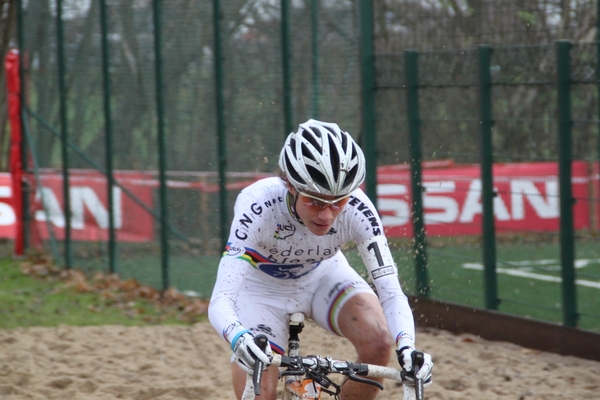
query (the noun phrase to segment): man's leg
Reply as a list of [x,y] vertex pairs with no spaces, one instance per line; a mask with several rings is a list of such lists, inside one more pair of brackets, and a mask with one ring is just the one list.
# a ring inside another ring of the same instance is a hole
[[[354,296],[343,306],[338,317],[338,324],[343,334],[355,346],[358,356],[358,362],[387,366],[391,351],[392,341],[382,308],[377,297],[368,293],[361,293]],[[380,390],[371,385],[351,381],[347,381],[344,385],[341,394],[341,400],[373,400]],[[377,380],[381,382],[382,378]]]
[[[278,368],[272,367],[268,367],[263,373],[261,385],[261,395],[256,397],[256,400],[276,400],[276,395],[278,380],[278,376],[279,372]],[[235,393],[237,400],[241,399],[246,383],[247,376],[246,372],[239,367],[236,362],[232,362],[232,368],[233,384]]]

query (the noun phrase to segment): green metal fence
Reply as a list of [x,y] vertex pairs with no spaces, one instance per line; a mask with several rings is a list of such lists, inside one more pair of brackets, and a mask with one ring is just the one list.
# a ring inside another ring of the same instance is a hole
[[[76,170],[93,170],[92,179],[106,179],[105,187],[96,193],[107,202],[108,236],[101,241],[80,240],[79,227],[74,231],[71,218],[63,218],[60,224],[48,224],[49,233],[36,232],[36,212],[29,203],[27,240],[33,245],[36,236],[43,235],[46,247],[54,249],[57,261],[68,268],[102,269],[127,275],[162,288],[174,285],[183,290],[197,290],[204,296],[210,295],[210,286],[198,290],[194,256],[209,255],[213,275],[228,232],[231,209],[241,182],[274,172],[281,144],[298,123],[312,117],[335,121],[358,137],[360,124],[359,67],[358,48],[359,34],[356,5],[339,0],[322,7],[297,7],[284,0],[279,4],[239,1],[190,2],[186,1],[95,1],[79,3],[59,0],[55,2],[18,2],[19,39],[26,89],[26,127],[33,156],[26,168],[38,175],[40,184],[24,188],[32,193],[50,176],[62,170],[62,191],[57,201],[68,216]],[[130,200],[142,208],[146,219],[155,219],[152,241],[135,242],[119,240],[115,225],[117,211],[112,208],[115,185]],[[123,171],[143,171],[153,189],[150,201],[132,192],[120,178]]]
[[[571,160],[583,160],[591,166],[599,164],[599,54],[597,42],[510,46],[470,45],[454,50],[394,50],[400,45],[388,38],[396,21],[383,6],[366,1],[317,3],[221,1],[92,1],[85,7],[57,0],[53,2],[19,2],[18,22],[26,105],[24,120],[30,158],[26,166],[38,178],[23,189],[30,192],[28,241],[33,245],[38,235],[64,267],[115,272],[164,289],[170,286],[209,297],[236,193],[249,181],[273,172],[283,138],[300,122],[312,117],[336,122],[359,140],[368,158],[367,194],[376,199],[378,165],[405,164],[410,167],[412,201],[409,238],[392,240],[404,288],[408,293],[596,330],[600,329],[600,302],[596,292],[600,277],[598,225],[574,231],[571,212],[574,201],[587,203],[592,213],[598,210],[597,192],[575,200],[570,192]],[[560,230],[531,230],[526,233],[502,231],[493,217],[497,204],[493,168],[497,163],[556,161],[559,165]],[[423,161],[450,160],[457,164],[478,165],[483,216],[474,223],[477,234],[444,236],[427,233],[428,207],[423,200],[430,189],[423,181]],[[80,203],[69,204],[82,176],[100,182],[99,194],[107,204],[106,237],[85,237],[72,217]],[[127,199],[141,210],[134,225],[153,220],[151,238],[139,241],[123,240],[114,222],[122,218],[112,206],[117,199]],[[49,211],[32,209],[42,186],[58,173],[62,174],[62,220]],[[137,179],[149,188],[150,195],[128,189],[127,179]],[[346,254],[361,267],[352,248]],[[32,223],[34,218],[47,220],[44,226]],[[406,14],[406,27],[414,15]]]
[[[422,224],[416,223],[424,220],[420,195],[429,189],[413,181],[412,192],[420,194],[413,200],[414,249],[416,268],[413,284],[407,289],[413,293],[427,294],[435,298],[559,322],[567,325],[598,329],[600,325],[598,310],[588,313],[596,304],[600,265],[596,214],[599,200],[594,188],[587,198],[576,198],[571,191],[572,179],[571,161],[586,160],[591,169],[599,163],[597,52],[597,44],[561,41],[549,45],[502,47],[481,46],[464,50],[432,51],[377,55],[377,124],[381,163],[410,163],[413,177],[421,177],[420,162],[451,158],[458,162],[479,164],[482,216],[479,229],[481,235],[468,238],[425,236]],[[532,229],[527,233],[503,232],[495,227],[494,212],[496,192],[492,170],[493,162],[526,162],[557,161],[560,205],[560,228],[554,232]],[[588,229],[574,231],[572,205],[584,203],[591,211]],[[467,273],[465,265],[481,264],[477,274]],[[597,175],[592,173],[589,184],[596,188]],[[445,269],[453,269],[458,278],[455,282]],[[576,271],[583,263],[591,267]]]

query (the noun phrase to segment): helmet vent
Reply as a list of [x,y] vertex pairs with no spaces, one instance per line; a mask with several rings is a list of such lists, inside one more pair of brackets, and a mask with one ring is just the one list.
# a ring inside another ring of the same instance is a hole
[[300,176],[293,166],[289,159],[287,155],[285,157],[286,171],[291,177],[293,180],[298,182],[301,184],[306,184],[305,180]]
[[358,165],[355,165],[349,172],[346,177],[344,181],[343,188],[345,188],[351,184],[355,179],[356,176],[358,172]]
[[[323,154],[322,147],[315,137],[312,135],[307,131],[303,131],[302,137],[307,141],[321,154]],[[314,128],[313,129],[314,133],[315,131],[315,135],[317,135],[321,138],[321,133],[318,129]]]
[[[342,148],[345,149],[347,148],[348,143],[347,136],[345,135],[341,135],[342,143]],[[353,153],[352,155],[354,158],[355,154],[355,153]]]
[[327,191],[331,191],[331,189],[327,180],[324,174],[317,169],[312,166],[306,164],[306,168],[310,176],[313,180],[316,183],[320,186],[326,189]]
[[[293,138],[291,139],[290,140],[290,148],[295,159],[297,157],[296,150],[296,142],[294,138]],[[287,161],[287,158],[286,159]]]
[[[333,177],[336,182],[339,181],[340,169],[340,160],[339,155],[337,151],[330,151],[330,156],[331,164],[333,175]],[[333,139],[333,135],[328,135],[329,144],[329,148],[331,149],[335,149],[336,148],[336,144]]]
[[303,156],[308,158],[314,161],[317,161],[314,156],[310,151],[304,142],[301,144],[302,154]]

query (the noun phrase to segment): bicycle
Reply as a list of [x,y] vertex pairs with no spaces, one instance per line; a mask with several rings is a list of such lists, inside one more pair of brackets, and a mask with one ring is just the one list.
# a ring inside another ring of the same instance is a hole
[[[290,317],[287,355],[274,354],[270,366],[281,368],[279,377],[284,379],[283,400],[321,400],[321,393],[327,393],[337,399],[343,385],[335,383],[329,376],[335,374],[345,376],[347,379],[376,386],[383,391],[383,384],[366,377],[390,379],[404,384],[404,400],[424,400],[423,380],[419,379],[408,380],[408,373],[400,368],[387,367],[363,363],[355,363],[343,360],[336,360],[328,356],[312,355],[304,357],[300,355],[300,344],[299,335],[304,326],[304,313],[292,313]],[[262,376],[263,366],[262,362],[256,361],[252,375],[248,374],[242,400],[254,400],[256,395],[260,395],[260,384]],[[413,357],[413,377],[417,374],[424,361],[422,352],[414,352]],[[256,344],[264,350],[268,344],[267,336],[261,334],[255,337]]]

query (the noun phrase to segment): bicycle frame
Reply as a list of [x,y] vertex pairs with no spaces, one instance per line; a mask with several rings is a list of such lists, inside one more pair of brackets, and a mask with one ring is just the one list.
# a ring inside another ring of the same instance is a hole
[[[303,379],[292,375],[284,376],[284,388],[282,400],[319,400],[321,396],[321,387],[311,379]],[[300,355],[300,342],[299,335],[303,329],[305,317],[303,313],[298,312],[290,315],[289,328],[289,335],[287,353],[289,357],[295,357]]]

